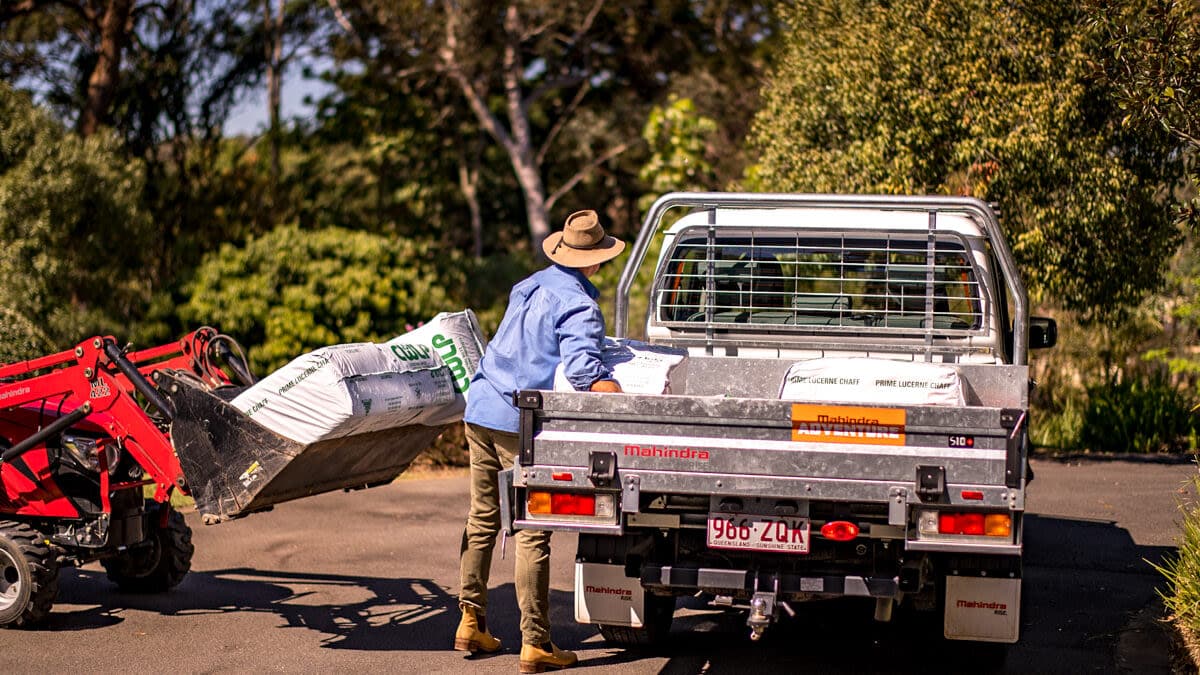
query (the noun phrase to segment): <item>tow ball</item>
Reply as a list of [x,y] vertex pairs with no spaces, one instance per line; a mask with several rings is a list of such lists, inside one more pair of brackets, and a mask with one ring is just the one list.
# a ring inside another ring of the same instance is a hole
[[750,603],[750,609],[747,624],[751,631],[750,638],[753,642],[760,640],[767,627],[778,618],[778,610],[781,606],[789,615],[794,617],[795,613],[787,603],[776,599],[776,592],[756,592]]

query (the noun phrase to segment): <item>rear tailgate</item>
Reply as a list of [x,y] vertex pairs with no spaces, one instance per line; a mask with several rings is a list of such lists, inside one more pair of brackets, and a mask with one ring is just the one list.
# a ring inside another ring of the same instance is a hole
[[[915,487],[918,466],[944,466],[947,486],[994,492],[999,505],[999,494],[1008,492],[1011,423],[1006,429],[1006,411],[998,408],[876,407],[796,403],[763,399],[708,399],[683,396],[603,396],[579,393],[540,392],[541,407],[528,409],[533,428],[532,440],[522,445],[522,467],[553,471],[586,468],[592,453],[612,453],[620,474],[637,473],[643,491],[659,490],[696,494],[751,492],[755,494],[806,496],[817,499],[886,501],[893,486]],[[566,486],[545,472],[528,475],[527,485]],[[589,486],[587,472],[576,472],[575,481]]]
[[[637,512],[642,493],[767,497],[889,504],[889,524],[906,526],[909,504],[932,503],[1023,510],[1023,409],[978,404],[997,401],[986,390],[1021,391],[1010,384],[1027,376],[1025,367],[980,368],[967,407],[819,404],[721,395],[693,396],[604,395],[564,392],[523,392],[518,400],[522,411],[521,474],[515,482],[528,488],[588,490],[607,486],[619,491],[622,512]],[[721,386],[727,391],[763,390],[761,384],[738,382],[732,371]],[[608,462],[614,467],[612,485],[605,486],[603,473]],[[756,370],[747,363],[745,378]],[[1004,386],[989,386],[990,377]],[[689,380],[688,391],[700,389]]]

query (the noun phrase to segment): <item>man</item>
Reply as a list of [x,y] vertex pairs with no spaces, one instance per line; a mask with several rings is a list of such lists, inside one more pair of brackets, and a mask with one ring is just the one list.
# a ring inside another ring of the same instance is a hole
[[[462,542],[460,607],[463,616],[455,636],[455,649],[472,652],[496,652],[501,642],[489,633],[486,623],[487,589],[492,554],[500,527],[497,473],[511,465],[518,450],[519,415],[512,396],[516,390],[553,388],[555,369],[561,361],[566,377],[576,390],[617,393],[622,390],[600,358],[606,323],[596,301],[600,293],[588,279],[607,261],[622,253],[625,243],[605,234],[595,211],[585,210],[568,216],[563,231],[554,233],[543,242],[544,253],[555,264],[528,277],[513,288],[505,315],[472,380],[465,419],[471,469],[471,505]],[[521,615],[522,645],[519,662],[521,673],[537,673],[549,668],[567,668],[577,663],[577,656],[551,644],[549,620],[549,531],[520,530],[516,534],[516,593]]]

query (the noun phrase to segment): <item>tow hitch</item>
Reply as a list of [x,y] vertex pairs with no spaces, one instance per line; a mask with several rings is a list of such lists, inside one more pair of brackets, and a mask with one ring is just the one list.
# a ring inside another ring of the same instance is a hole
[[756,592],[750,603],[750,610],[747,624],[751,630],[750,639],[757,642],[762,636],[765,630],[776,618],[777,611],[776,594],[772,592]]

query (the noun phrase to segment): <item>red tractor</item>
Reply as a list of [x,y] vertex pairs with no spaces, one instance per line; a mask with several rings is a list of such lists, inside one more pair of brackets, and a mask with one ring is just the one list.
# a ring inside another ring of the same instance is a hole
[[171,505],[171,495],[187,487],[168,435],[173,409],[146,377],[159,369],[187,375],[211,390],[253,381],[234,340],[203,327],[174,344],[126,354],[111,337],[95,337],[59,354],[0,367],[0,529],[0,625],[25,626],[45,618],[56,596],[59,565],[79,565],[99,559],[111,580],[124,590],[156,593],[177,585],[189,571],[193,550],[190,527]]
[[171,344],[141,351],[123,350],[112,337],[94,337],[65,352],[0,367],[0,600],[0,626],[27,626],[47,617],[56,595],[58,567],[100,561],[111,580],[124,590],[162,592],[180,583],[189,570],[193,551],[190,528],[171,504],[172,494],[190,495],[204,523],[210,524],[273,508],[275,504],[337,489],[359,489],[392,482],[446,428],[411,425],[302,444],[260,426],[228,401],[254,382],[237,342],[206,326]]

